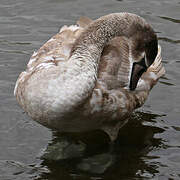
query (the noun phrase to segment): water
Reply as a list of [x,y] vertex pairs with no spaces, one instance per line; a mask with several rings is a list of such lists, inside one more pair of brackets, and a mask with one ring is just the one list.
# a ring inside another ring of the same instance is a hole
[[[94,0],[33,0],[29,1],[23,0],[1,0],[0,5],[0,116],[0,180],[43,179],[60,180],[75,179],[106,179],[110,180],[121,179],[148,179],[169,180],[180,179],[180,97],[178,94],[180,91],[180,45],[180,0],[158,0],[147,1],[139,0],[135,1],[131,0],[106,0],[102,1]],[[166,74],[152,91],[148,100],[143,107],[136,111],[128,124],[119,132],[119,136],[112,152],[108,148],[108,138],[103,132],[96,132],[76,137],[72,135],[60,135],[32,121],[22,110],[17,104],[13,92],[14,85],[19,73],[24,69],[33,51],[38,49],[42,44],[58,31],[61,26],[65,24],[71,25],[81,16],[87,16],[94,19],[103,15],[114,12],[120,12],[125,11],[135,13],[143,17],[152,24],[159,37],[159,43],[161,44],[163,53],[163,62],[166,69]],[[55,152],[59,150],[63,152],[63,157],[56,157]],[[74,156],[66,161],[65,157],[70,155]],[[65,152],[60,148],[65,147]]]

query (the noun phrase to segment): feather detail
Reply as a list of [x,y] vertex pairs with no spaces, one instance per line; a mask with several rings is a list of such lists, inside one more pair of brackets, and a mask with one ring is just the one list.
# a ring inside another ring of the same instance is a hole
[[158,47],[158,52],[156,57],[153,63],[142,76],[139,82],[138,83],[137,89],[145,89],[149,90],[157,83],[158,79],[164,75],[165,74],[165,70],[162,64],[161,50],[161,46],[159,44]]
[[165,74],[165,70],[162,63],[161,51],[161,47],[159,44],[158,49],[158,53],[156,58],[153,64],[148,68],[148,72],[152,72],[155,73],[158,79]]
[[84,16],[83,16],[81,17],[80,17],[78,21],[77,20],[77,24],[81,27],[84,28],[90,24],[90,23],[94,21],[89,18]]
[[67,132],[81,132],[100,129],[106,132],[112,140],[116,139],[119,129],[127,122],[127,118],[133,110],[143,105],[151,89],[165,72],[162,62],[160,45],[157,56],[154,62],[141,77],[134,92],[128,89],[133,60],[137,61],[142,58],[143,53],[142,50],[144,46],[144,40],[151,39],[150,33],[154,37],[153,31],[149,24],[146,23],[144,19],[136,15],[128,13],[115,13],[100,18],[94,21],[86,17],[82,17],[78,20],[77,25],[63,26],[57,34],[50,39],[36,52],[34,52],[30,59],[26,70],[20,74],[15,86],[14,93],[19,104],[32,119],[48,127]]

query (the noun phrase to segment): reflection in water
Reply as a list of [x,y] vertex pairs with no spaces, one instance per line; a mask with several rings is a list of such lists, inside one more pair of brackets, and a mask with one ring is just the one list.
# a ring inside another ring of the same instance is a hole
[[36,165],[27,165],[23,163],[15,161],[9,160],[1,160],[0,163],[0,179],[3,180],[14,180],[19,179],[23,180],[27,179],[27,174],[29,178],[29,179],[33,179],[39,176],[39,174],[44,173],[49,171],[45,168],[42,168],[39,166],[36,167]]
[[[162,147],[163,145],[162,139],[155,138],[154,135],[157,133],[161,133],[165,131],[160,128],[152,126],[143,125],[143,121],[144,122],[154,123],[156,118],[161,115],[140,112],[136,112],[126,125],[121,129],[119,133],[118,138],[113,146],[113,152],[109,147],[108,143],[109,141],[108,137],[102,132],[96,131],[84,134],[59,134],[55,131],[53,141],[49,145],[45,153],[42,157],[43,161],[41,165],[48,168],[50,172],[48,173],[43,173],[39,179],[69,179],[73,177],[78,177],[78,179],[92,177],[108,179],[114,179],[126,177],[126,178],[151,177],[158,173],[157,166],[158,165],[150,164],[144,159],[148,158],[147,153],[151,151],[152,149]],[[60,155],[57,155],[57,160],[55,160],[55,153],[54,149],[58,149],[56,144],[64,142],[63,148],[59,146]],[[72,152],[67,157],[68,153],[66,152]],[[153,158],[159,158],[157,157],[150,157]],[[54,146],[56,148],[51,148]],[[50,151],[51,151],[52,149],[52,155]],[[71,155],[74,154],[74,157]]]

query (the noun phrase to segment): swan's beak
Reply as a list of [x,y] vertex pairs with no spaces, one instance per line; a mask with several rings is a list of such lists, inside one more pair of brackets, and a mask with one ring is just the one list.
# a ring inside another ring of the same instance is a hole
[[146,62],[145,63],[145,58],[146,57],[142,58],[140,62],[135,62],[133,63],[131,75],[129,88],[131,89],[129,90],[135,90],[136,87],[140,78],[142,75],[147,69]]

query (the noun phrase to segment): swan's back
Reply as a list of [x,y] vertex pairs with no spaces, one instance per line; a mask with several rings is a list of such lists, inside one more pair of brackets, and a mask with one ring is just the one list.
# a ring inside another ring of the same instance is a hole
[[[33,53],[27,65],[26,71],[25,71],[20,74],[15,86],[14,93],[19,103],[23,108],[33,119],[37,119],[39,122],[39,119],[43,119],[42,116],[46,116],[44,112],[47,112],[49,107],[53,104],[55,100],[58,95],[58,90],[60,87],[55,82],[62,73],[61,71],[66,71],[66,64],[69,58],[72,47],[74,42],[77,38],[83,29],[75,24],[71,26],[63,26],[58,33],[45,43],[38,51]],[[55,84],[50,86],[49,82],[53,82],[53,80]],[[29,103],[33,104],[31,103],[34,102],[34,104],[32,107]],[[32,99],[32,101],[27,101],[27,99]],[[39,110],[36,109],[38,105]],[[47,109],[45,111],[45,105]],[[37,106],[35,105],[37,101]],[[49,89],[49,92],[46,90]],[[51,116],[54,113],[52,112]]]
[[[135,91],[130,91],[128,88],[132,64],[132,60],[130,54],[128,39],[124,37],[115,37],[105,46],[101,55],[99,66],[94,67],[98,69],[98,74],[96,78],[96,82],[91,92],[87,95],[85,100],[81,101],[80,97],[75,95],[74,98],[78,98],[78,104],[70,109],[61,102],[63,99],[62,86],[60,85],[63,80],[62,75],[67,72],[69,68],[74,68],[72,64],[68,63],[70,57],[76,40],[85,29],[91,24],[92,20],[86,18],[82,18],[78,21],[78,25],[66,26],[62,27],[59,33],[58,33],[49,40],[36,52],[32,55],[25,71],[21,73],[16,83],[15,89],[15,93],[17,100],[23,109],[35,120],[48,127],[54,128],[63,131],[87,131],[95,129],[102,129],[110,135],[113,140],[117,133],[118,132],[112,133],[117,126],[120,127],[125,123],[125,120],[134,109],[142,105],[145,101],[151,88],[155,85],[157,81],[164,73],[164,69],[161,62],[161,51],[159,46],[159,51],[155,61],[142,76]],[[67,91],[71,92],[71,87],[76,86],[76,82],[72,81],[72,83]],[[73,77],[69,76],[63,81],[67,81]],[[61,100],[57,99],[61,96]],[[59,108],[59,104],[61,104],[61,108]],[[68,112],[63,114],[64,111]]]

